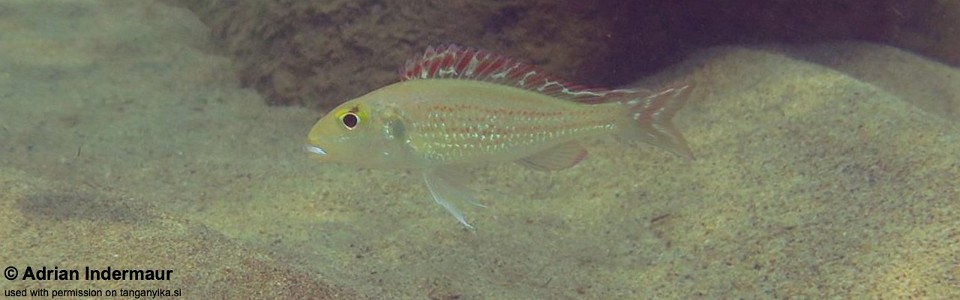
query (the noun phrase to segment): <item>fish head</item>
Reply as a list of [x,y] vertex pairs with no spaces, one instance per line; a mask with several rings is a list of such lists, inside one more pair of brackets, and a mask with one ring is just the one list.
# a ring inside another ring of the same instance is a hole
[[341,104],[319,120],[310,130],[304,150],[312,154],[312,158],[326,162],[336,162],[375,168],[395,167],[404,162],[403,133],[403,125],[391,108],[376,101],[369,101],[363,98],[358,98]]

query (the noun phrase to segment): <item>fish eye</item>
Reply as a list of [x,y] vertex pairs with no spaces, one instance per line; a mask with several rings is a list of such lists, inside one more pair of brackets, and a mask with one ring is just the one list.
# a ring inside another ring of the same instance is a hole
[[349,130],[351,130],[355,128],[358,124],[360,120],[358,116],[354,113],[350,112],[352,113],[347,113],[341,116],[340,119],[342,124]]

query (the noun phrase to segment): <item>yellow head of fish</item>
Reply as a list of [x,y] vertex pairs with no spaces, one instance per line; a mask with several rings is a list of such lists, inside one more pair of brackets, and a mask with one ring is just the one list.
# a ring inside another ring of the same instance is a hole
[[313,126],[308,135],[308,144],[304,146],[304,150],[313,154],[314,158],[322,161],[341,162],[364,166],[381,168],[395,166],[400,167],[397,162],[404,161],[405,156],[404,141],[404,126],[397,116],[389,106],[381,105],[379,101],[372,101],[370,95],[346,102],[337,107],[321,119]]

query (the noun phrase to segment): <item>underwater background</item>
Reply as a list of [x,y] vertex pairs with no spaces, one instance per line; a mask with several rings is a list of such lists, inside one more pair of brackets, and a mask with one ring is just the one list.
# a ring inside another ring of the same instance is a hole
[[[243,1],[1,0],[0,13],[0,267],[174,269],[170,281],[32,281],[0,279],[0,289],[181,289],[187,298],[438,299],[960,298],[960,184],[960,3],[952,1],[777,1],[726,7],[650,1]],[[690,163],[650,146],[627,147],[614,140],[600,139],[587,145],[591,155],[574,168],[554,173],[534,172],[509,163],[477,166],[472,184],[486,207],[465,210],[476,230],[466,231],[431,200],[415,173],[312,162],[300,148],[311,125],[332,106],[397,80],[396,69],[424,47],[444,42],[484,48],[532,62],[565,77],[592,85],[646,87],[681,78],[696,85],[690,100],[674,119],[697,159]]]

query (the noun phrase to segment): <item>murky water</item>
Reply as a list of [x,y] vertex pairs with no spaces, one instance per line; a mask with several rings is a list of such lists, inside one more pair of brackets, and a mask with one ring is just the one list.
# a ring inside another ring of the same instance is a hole
[[[794,296],[816,298],[950,298],[960,296],[960,204],[957,112],[960,107],[960,70],[908,52],[876,44],[849,42],[798,47],[742,45],[703,50],[664,73],[696,83],[692,98],[675,119],[697,159],[690,164],[650,145],[627,145],[607,138],[585,143],[591,155],[572,169],[550,173],[534,172],[509,163],[471,168],[472,184],[485,208],[464,208],[476,230],[467,231],[431,200],[418,175],[408,172],[316,163],[300,150],[307,132],[322,113],[308,108],[267,106],[255,91],[240,87],[232,60],[216,54],[207,29],[190,11],[147,1],[4,1],[0,3],[0,240],[0,264],[18,269],[17,280],[0,280],[2,290],[178,290],[188,298],[360,298],[503,299],[784,298]],[[27,267],[64,269],[173,270],[170,280],[21,280]]]

